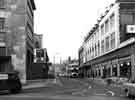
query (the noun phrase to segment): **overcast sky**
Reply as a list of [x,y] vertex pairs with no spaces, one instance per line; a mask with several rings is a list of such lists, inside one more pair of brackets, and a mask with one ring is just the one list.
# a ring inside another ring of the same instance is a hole
[[62,61],[63,60],[67,59],[69,55],[72,58],[78,58],[78,50],[79,48],[82,44],[84,37],[90,31],[91,27],[93,27],[96,22],[97,18],[100,16],[101,12],[103,12],[105,7],[109,6],[111,3],[115,1],[116,0],[35,0],[37,10],[35,12],[35,33],[39,34],[43,34],[43,47],[46,48],[47,48],[48,54],[51,62],[53,62],[53,57],[55,56],[56,60],[54,61],[59,62],[61,57]]

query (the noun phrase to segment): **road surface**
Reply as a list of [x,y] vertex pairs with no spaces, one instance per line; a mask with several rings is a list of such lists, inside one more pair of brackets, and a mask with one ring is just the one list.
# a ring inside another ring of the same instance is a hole
[[103,85],[97,84],[92,81],[88,81],[87,79],[72,79],[62,78],[58,78],[55,84],[53,81],[51,82],[46,86],[42,88],[36,88],[23,90],[22,93],[16,94],[1,93],[0,96],[0,100],[132,100],[128,98],[127,98],[121,88],[117,87],[114,88],[114,87]]

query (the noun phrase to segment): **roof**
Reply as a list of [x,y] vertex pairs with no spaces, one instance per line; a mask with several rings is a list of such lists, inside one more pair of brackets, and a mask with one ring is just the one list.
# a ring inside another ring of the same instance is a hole
[[34,0],[30,0],[32,5],[33,10],[37,10],[36,9],[35,1]]
[[116,2],[135,2],[135,0],[116,0]]

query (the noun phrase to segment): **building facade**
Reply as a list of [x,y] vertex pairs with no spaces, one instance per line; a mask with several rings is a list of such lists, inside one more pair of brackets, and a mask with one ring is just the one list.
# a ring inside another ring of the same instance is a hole
[[47,50],[45,47],[44,49],[42,45],[43,41],[42,43],[43,39],[43,35],[41,34],[34,34],[34,63],[48,63],[49,60]]
[[43,48],[42,44],[43,36],[42,34],[34,34],[34,48]]
[[47,49],[42,47],[43,35],[41,34],[34,34],[34,58],[32,64],[30,64],[29,68],[28,72],[29,70],[28,75],[28,79],[32,80],[37,79],[47,78],[48,77],[49,63],[49,59],[47,51]]
[[135,1],[133,0],[116,0],[115,4],[111,4],[108,8],[107,7],[105,13],[101,15],[97,22],[85,38],[85,39],[82,46],[83,50],[82,54],[83,56],[83,60],[81,64],[82,70],[86,68],[88,70],[83,71],[83,73],[88,73],[85,75],[95,77],[110,77],[114,76],[131,78],[134,79],[135,77],[135,29]]
[[34,0],[0,0],[0,60],[0,72],[8,72],[13,71],[15,70],[19,72],[21,80],[22,83],[26,83],[29,66],[33,61],[34,53],[33,55],[34,43],[33,37],[34,31],[34,10],[36,9],[35,5]]

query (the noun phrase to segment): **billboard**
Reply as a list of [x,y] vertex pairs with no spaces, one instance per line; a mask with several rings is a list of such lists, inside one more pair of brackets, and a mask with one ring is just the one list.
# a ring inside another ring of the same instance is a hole
[[135,25],[127,25],[126,28],[126,32],[129,33],[135,33]]

